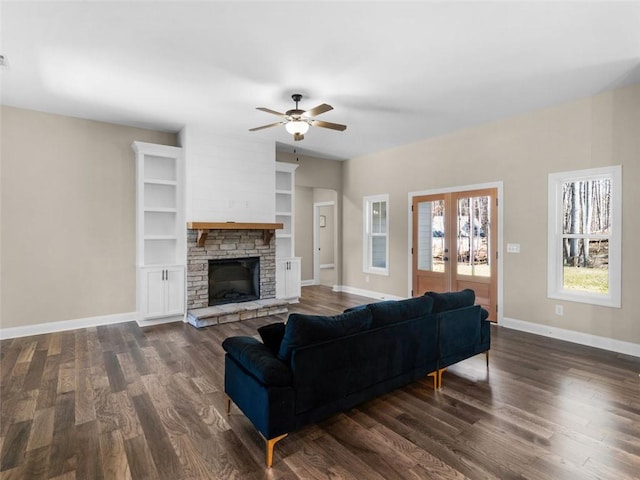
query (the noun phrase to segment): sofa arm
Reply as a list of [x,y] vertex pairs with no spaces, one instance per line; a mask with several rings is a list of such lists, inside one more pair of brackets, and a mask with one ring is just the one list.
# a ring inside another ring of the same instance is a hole
[[490,348],[491,336],[491,324],[492,322],[488,320],[483,320],[481,323],[481,343],[487,347],[487,349]]
[[443,312],[439,314],[439,354],[441,358],[446,358],[452,356],[457,356],[459,353],[471,350],[477,345],[481,344],[481,307],[476,305]]
[[292,379],[291,369],[274,355],[265,345],[254,338],[243,336],[238,336],[225,339],[222,344],[223,349],[239,364],[258,380],[265,385],[278,386],[287,386],[291,385]]

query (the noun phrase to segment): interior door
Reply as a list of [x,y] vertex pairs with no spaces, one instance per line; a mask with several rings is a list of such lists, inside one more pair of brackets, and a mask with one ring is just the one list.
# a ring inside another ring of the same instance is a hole
[[468,288],[474,290],[476,297],[476,303],[482,305],[490,314],[489,318],[493,321],[497,320],[497,211],[497,189],[486,189],[413,197],[413,295],[421,295],[426,291],[457,291]]

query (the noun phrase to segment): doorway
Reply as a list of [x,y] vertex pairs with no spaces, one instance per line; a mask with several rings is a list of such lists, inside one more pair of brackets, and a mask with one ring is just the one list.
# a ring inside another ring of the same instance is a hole
[[423,195],[416,194],[411,198],[412,252],[412,296],[418,296],[427,291],[443,292],[473,289],[476,295],[476,302],[488,311],[490,320],[497,321],[498,305],[498,256],[497,251],[499,226],[498,219],[498,187],[442,192]]

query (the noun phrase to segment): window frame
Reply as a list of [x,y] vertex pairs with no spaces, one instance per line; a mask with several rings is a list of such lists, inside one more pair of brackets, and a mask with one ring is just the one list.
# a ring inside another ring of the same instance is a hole
[[[389,276],[389,194],[380,194],[378,195],[372,195],[363,197],[363,272],[366,273]],[[386,205],[385,233],[372,233],[372,207],[374,203],[382,203],[383,201]],[[374,237],[386,237],[385,248],[385,268],[374,267],[372,260],[372,245]]]
[[[621,263],[622,213],[622,170],[621,165],[553,173],[548,174],[548,269],[547,294],[548,298],[617,308],[621,307],[621,279],[622,267]],[[569,182],[594,180],[608,178],[611,182],[611,226],[608,238],[609,242],[608,261],[608,294],[602,294],[591,292],[571,291],[563,289],[563,252],[562,248],[563,228],[563,196],[562,192],[563,184]]]

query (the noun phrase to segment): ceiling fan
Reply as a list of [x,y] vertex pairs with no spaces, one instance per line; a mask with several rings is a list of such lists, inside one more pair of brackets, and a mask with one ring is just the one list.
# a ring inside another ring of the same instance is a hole
[[250,131],[255,131],[280,125],[284,125],[287,132],[293,135],[295,141],[299,141],[303,139],[310,126],[315,126],[334,130],[343,131],[347,128],[346,125],[338,124],[314,119],[313,117],[334,109],[331,105],[323,104],[317,106],[307,111],[298,108],[298,104],[302,98],[302,94],[293,94],[292,98],[295,103],[295,109],[287,110],[284,114],[264,107],[257,107],[258,110],[285,118],[282,121],[250,129]]

